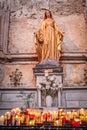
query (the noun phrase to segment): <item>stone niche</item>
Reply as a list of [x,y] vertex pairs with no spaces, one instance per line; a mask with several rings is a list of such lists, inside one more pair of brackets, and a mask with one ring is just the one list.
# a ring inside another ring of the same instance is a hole
[[[58,84],[62,84],[63,82],[63,67],[61,67],[57,61],[51,60],[47,59],[49,60],[45,60],[35,66],[35,68],[33,68],[34,76],[35,74],[36,84],[38,96],[38,105],[39,109],[41,107],[46,107],[46,100],[43,94],[43,90],[38,89],[38,87],[44,80],[44,83],[46,79],[45,78],[45,72],[48,72],[49,78],[53,76],[54,74],[56,79],[55,82],[58,86]],[[58,90],[57,94],[54,100],[53,99],[53,103],[52,107],[60,107],[61,105],[61,92]]]

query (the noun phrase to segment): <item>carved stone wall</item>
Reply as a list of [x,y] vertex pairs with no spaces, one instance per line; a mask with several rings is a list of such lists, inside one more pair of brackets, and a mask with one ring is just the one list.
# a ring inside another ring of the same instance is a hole
[[[71,67],[69,70],[68,64],[69,60],[68,59],[74,60],[75,65],[77,65],[79,69],[79,65],[82,61],[84,65],[85,63],[85,57],[87,53],[86,50],[87,46],[86,41],[87,43],[87,36],[86,38],[87,33],[86,26],[85,17],[85,13],[86,1],[80,0],[76,1],[74,0],[70,1],[64,0],[65,1],[60,0],[56,0],[52,1],[53,0],[48,1],[44,0],[45,1],[40,0],[32,1],[25,1],[19,0],[13,1],[15,0],[11,1],[11,7],[10,24],[9,37],[9,41],[8,52],[11,54],[17,54],[19,57],[19,54],[26,54],[30,55],[30,53],[33,54],[29,57],[34,57],[34,53],[35,55],[36,53],[35,47],[33,39],[34,33],[39,27],[43,18],[45,9],[49,9],[48,8],[52,11],[53,17],[61,30],[63,31],[64,35],[64,37],[62,45],[62,56],[61,61],[62,65],[67,66],[65,72],[64,76],[65,75],[70,75],[72,74],[68,74],[72,72],[70,70],[71,68],[73,72],[73,67]],[[70,83],[71,81],[66,77],[64,80],[66,85],[67,83],[75,85],[74,80],[72,81],[74,82]],[[84,66],[82,70],[82,72],[80,68],[80,70],[78,74],[76,75],[83,75],[80,73],[83,73],[84,69]],[[82,79],[79,78],[79,83]],[[78,61],[80,63],[77,63],[77,59]],[[64,63],[67,62],[67,64]],[[72,55],[70,54],[73,53]],[[72,75],[71,77],[72,80]],[[74,54],[74,58],[73,56]],[[66,62],[65,60],[66,58]]]
[[[4,65],[4,80],[2,82],[2,86],[0,88],[6,88],[4,89],[9,88],[7,89],[12,88],[16,88],[14,89],[21,88],[35,88],[35,79],[33,75],[32,68],[34,68],[34,66],[32,65],[28,65],[24,64],[26,65],[20,64],[22,65],[18,64],[17,65],[15,64],[13,65]],[[13,73],[16,69],[20,70],[18,71],[22,73],[22,78],[20,82],[20,85],[16,86],[14,86],[11,84],[10,77],[9,77],[12,73],[12,71]]]
[[[22,0],[16,1],[12,0],[14,1],[11,1],[11,7],[10,26],[9,45],[8,51],[11,53],[36,53],[35,48],[33,40],[34,33],[39,27],[44,16],[44,10],[50,8],[51,11],[56,22],[60,28],[64,33],[63,50],[64,51],[85,51],[85,49],[87,46],[85,43],[87,40],[87,38],[85,37],[87,33],[85,27],[86,27],[84,14],[85,6],[85,1],[81,0],[77,1],[74,0],[70,1],[64,0],[63,2],[62,0],[52,1],[53,0],[48,1],[44,0],[45,1],[40,0],[32,1],[25,1],[23,2]],[[83,45],[84,43],[84,47]]]
[[87,65],[83,63],[80,64],[78,63],[71,64],[67,63],[64,65],[64,86],[69,87],[80,87],[84,86],[82,87],[86,86],[85,79],[85,69]]

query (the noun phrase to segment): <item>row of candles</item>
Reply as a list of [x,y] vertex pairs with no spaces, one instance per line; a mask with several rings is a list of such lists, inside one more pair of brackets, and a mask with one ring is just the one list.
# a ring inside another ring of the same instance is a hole
[[46,110],[46,109],[42,111],[39,109],[32,109],[28,108],[23,111],[20,110],[20,108],[13,108],[11,111],[7,112],[5,112],[3,116],[0,116],[0,125],[2,125],[9,126],[7,125],[15,126],[19,126],[23,125],[28,126],[33,126],[46,123],[48,122],[53,124],[53,126],[61,126],[65,124],[66,123],[68,123],[73,126],[80,126],[83,122],[87,123],[87,110],[82,108],[78,110],[75,110],[67,111],[63,109],[53,110]]

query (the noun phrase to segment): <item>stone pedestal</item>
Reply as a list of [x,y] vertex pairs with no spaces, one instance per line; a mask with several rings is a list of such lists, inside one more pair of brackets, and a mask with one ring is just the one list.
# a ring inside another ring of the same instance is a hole
[[[41,90],[37,88],[40,88],[40,83],[44,81],[45,76],[45,72],[47,71],[50,77],[54,75],[55,75],[56,81],[55,80],[56,84],[62,84],[63,82],[63,67],[61,67],[57,61],[51,60],[46,60],[42,62],[38,64],[37,64],[35,68],[33,68],[33,72],[35,76],[36,81],[36,85],[38,94],[38,100],[37,98],[38,102],[38,107],[46,107],[45,98],[44,99],[43,94]],[[62,101],[61,98],[61,88],[58,89],[58,94],[57,94],[55,99],[54,100],[54,106],[52,107],[61,107],[62,103],[60,102]],[[61,87],[60,85],[59,87]]]

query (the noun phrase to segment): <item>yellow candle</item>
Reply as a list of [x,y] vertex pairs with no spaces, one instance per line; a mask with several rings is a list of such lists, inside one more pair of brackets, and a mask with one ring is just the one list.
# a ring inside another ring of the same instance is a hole
[[17,114],[15,118],[16,122],[16,125],[19,126],[20,126],[20,116],[18,115]]
[[2,116],[4,115],[0,116],[0,125],[4,125],[4,116]]
[[20,117],[20,124],[22,125],[23,124],[25,119],[25,115],[23,113]]
[[54,122],[54,126],[62,126],[62,122],[60,118],[59,120],[55,120]]
[[31,119],[29,122],[29,126],[34,126],[35,124],[35,119]]

